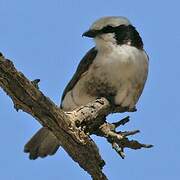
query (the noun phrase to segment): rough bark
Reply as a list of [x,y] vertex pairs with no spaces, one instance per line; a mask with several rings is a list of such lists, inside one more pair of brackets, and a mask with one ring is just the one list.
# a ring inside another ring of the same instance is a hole
[[106,116],[113,112],[123,112],[127,110],[120,107],[111,107],[109,102],[104,98],[100,98],[95,101],[77,109],[71,112],[64,112],[51,101],[48,97],[44,96],[42,92],[38,89],[36,81],[32,82],[25,77],[21,72],[17,71],[13,64],[10,60],[4,58],[2,54],[0,54],[0,87],[9,95],[13,102],[16,110],[22,109],[21,110],[28,113],[34,117],[41,125],[50,129],[58,139],[61,145],[73,160],[75,161],[96,180],[103,180],[108,179],[102,171],[102,169],[105,164],[104,160],[100,156],[98,148],[94,142],[90,137],[91,134],[95,134],[99,136],[105,137],[107,140],[122,158],[124,158],[124,148],[126,147],[134,149],[138,149],[142,147],[148,148],[153,146],[139,143],[138,141],[130,141],[127,136],[135,134],[140,131],[120,132],[116,132],[116,128],[121,125],[123,125],[129,121],[128,117],[118,122],[110,124],[111,123],[106,122]]

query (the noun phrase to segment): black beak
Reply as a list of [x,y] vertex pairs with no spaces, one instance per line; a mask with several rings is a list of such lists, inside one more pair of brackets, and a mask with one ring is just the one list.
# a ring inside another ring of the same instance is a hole
[[96,37],[99,33],[99,31],[97,30],[89,30],[85,32],[85,34],[84,32],[82,36],[93,38]]

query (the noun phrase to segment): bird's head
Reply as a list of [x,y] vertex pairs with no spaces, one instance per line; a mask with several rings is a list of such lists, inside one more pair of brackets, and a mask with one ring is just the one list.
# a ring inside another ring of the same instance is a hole
[[130,22],[127,18],[119,16],[111,16],[109,17],[105,17],[101,18],[93,23],[90,28],[89,30],[82,34],[86,37],[94,38],[97,47],[101,48],[109,46],[113,44],[118,45],[127,44],[132,45],[132,41],[136,41],[135,43],[140,47],[144,46],[143,45],[142,41],[138,33],[134,27],[135,26],[132,26]]

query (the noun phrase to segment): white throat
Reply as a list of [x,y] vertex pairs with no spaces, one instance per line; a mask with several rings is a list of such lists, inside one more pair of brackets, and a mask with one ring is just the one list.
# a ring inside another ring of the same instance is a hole
[[114,36],[116,34],[112,33],[107,33],[109,34],[103,34],[94,38],[94,40],[96,44],[96,48],[100,51],[108,51],[112,50],[113,47],[117,46],[116,40]]

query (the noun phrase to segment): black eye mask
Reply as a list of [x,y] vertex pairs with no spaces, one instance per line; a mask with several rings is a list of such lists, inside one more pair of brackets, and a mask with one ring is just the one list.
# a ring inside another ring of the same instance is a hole
[[143,47],[143,43],[141,38],[135,27],[131,25],[122,25],[115,27],[109,26],[109,25],[103,28],[104,29],[99,30],[98,34],[114,33],[115,35],[115,37],[117,44],[121,45],[130,42],[130,45],[133,46],[138,47],[136,48],[142,49]]
[[135,47],[139,49],[143,49],[143,43],[141,38],[135,27],[131,25],[120,25],[116,27],[113,27],[109,25],[99,30],[92,30],[92,29],[84,33],[83,36],[89,37],[93,38],[99,35],[110,33],[114,33],[115,34],[115,38],[118,45],[128,44]]

